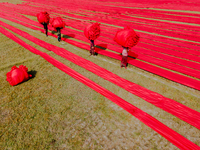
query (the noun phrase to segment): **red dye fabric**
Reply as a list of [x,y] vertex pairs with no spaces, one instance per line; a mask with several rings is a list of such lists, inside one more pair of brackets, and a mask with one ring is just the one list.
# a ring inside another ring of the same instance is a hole
[[[160,49],[156,48],[152,48],[156,50],[156,51],[159,50],[157,51],[163,50],[160,52],[165,53],[167,53],[171,55],[176,54],[176,56],[181,57],[188,59],[195,60],[193,61],[197,61],[200,59],[198,58],[190,55],[186,55],[189,53],[187,51],[187,54],[185,54],[185,53],[181,55],[181,54],[178,53],[180,52],[174,52],[174,50],[172,54],[170,51],[172,50],[167,50],[167,51],[164,49],[158,48]],[[151,45],[152,46],[147,45],[149,46],[145,46],[149,48],[153,46]],[[194,65],[193,65],[188,66],[193,68]],[[140,46],[143,46],[141,44],[140,42]],[[189,50],[190,52],[192,51],[190,50]],[[152,40],[151,42],[153,42]],[[196,67],[195,69],[197,69]],[[116,48],[115,49],[116,51]]]
[[110,100],[137,118],[145,124],[160,134],[172,143],[181,149],[190,150],[196,149],[200,149],[200,147],[192,142],[173,130],[168,127],[151,116],[140,109],[129,103],[124,100],[113,93],[102,87],[96,83],[80,74],[60,62],[47,54],[38,50],[24,42],[20,39],[15,36],[11,33],[4,29],[4,28],[0,27],[0,32],[16,42],[30,51],[42,57],[53,65],[69,75],[79,81],[96,91]]
[[100,35],[100,23],[96,23],[98,22],[91,24],[87,26],[84,30],[84,34],[89,40],[93,40],[97,39]]
[[[175,73],[164,70],[164,69],[149,65],[149,64],[133,59],[134,60],[129,60],[129,64],[131,64],[135,66],[143,69],[148,71],[159,75],[174,81],[188,86],[199,90],[200,88],[198,81],[199,80],[192,79]],[[178,60],[177,64],[178,63],[184,63],[184,66],[189,65],[190,65],[191,68],[195,68],[194,67],[198,69],[199,67],[199,65],[193,62],[188,62],[190,61],[184,62],[187,60],[184,60],[173,57],[174,60]],[[121,58],[119,55],[112,53],[108,51],[98,51],[98,53],[115,59],[121,60]],[[87,49],[88,46],[82,43],[80,44],[79,42],[73,41],[69,39],[64,39],[63,37],[62,41],[63,40],[78,47],[85,49]],[[25,19],[20,23],[33,29],[43,31],[39,29],[37,29],[27,24],[24,24]],[[163,55],[161,56],[164,58],[167,60],[167,58],[164,57],[166,57],[170,57],[170,61],[172,61],[172,57],[166,55],[163,57]],[[6,17],[1,15],[1,17],[5,18],[6,19],[11,20],[11,18],[10,17]],[[18,21],[20,18],[17,17]],[[17,21],[12,20],[12,21],[17,22]],[[139,51],[143,50],[145,49],[141,49]],[[153,51],[150,52],[153,53]],[[160,53],[159,55],[161,55]]]
[[[156,29],[156,33],[158,31],[159,32],[162,34],[164,34],[165,32],[164,33],[162,29],[164,29],[164,27],[163,27],[159,29]],[[119,11],[120,12],[122,8],[118,9],[120,8],[115,8],[115,11]],[[114,9],[111,7],[107,8],[102,11],[105,11],[107,12],[109,9],[110,8]],[[190,38],[190,39],[194,37],[187,36],[187,37],[184,38]],[[148,28],[149,27],[149,23],[148,26],[145,27],[144,30]],[[113,22],[117,22],[116,18],[114,21],[112,18]],[[173,32],[171,30],[169,33],[166,34],[170,34],[169,35]],[[166,16],[162,16],[163,18],[167,18],[167,16],[165,17]],[[125,22],[124,21],[120,21],[120,22],[124,22],[123,25]],[[198,20],[196,19],[190,19],[193,20]],[[187,33],[189,32],[184,32],[184,34]],[[182,18],[183,17],[178,17],[178,18]],[[136,26],[134,27],[136,30]],[[177,18],[176,16],[173,17]],[[169,26],[168,24],[167,29]],[[181,34],[180,32],[178,35]],[[97,9],[96,6],[95,9]],[[102,9],[101,7],[101,12],[102,10]],[[93,16],[92,16],[93,18],[95,17]],[[127,21],[126,25],[128,23]],[[137,28],[138,30],[139,28],[140,27]],[[100,12],[99,8],[98,9]],[[141,25],[139,25],[140,26],[141,28]],[[61,7],[63,7],[62,5]],[[171,16],[173,16],[172,14]],[[96,21],[98,21],[97,19]],[[152,15],[151,16],[152,18]],[[98,17],[97,18],[98,20]],[[161,32],[162,31],[162,33]]]
[[139,37],[135,32],[134,30],[129,27],[124,27],[124,29],[117,31],[116,36],[115,34],[114,41],[116,42],[120,45],[122,46],[131,48],[136,45],[139,41]]
[[50,18],[48,13],[46,12],[41,12],[37,14],[37,18],[40,24],[41,23],[45,23],[49,24],[49,22]]
[[[183,35],[181,33],[184,33],[184,34],[189,33],[187,32],[185,32],[185,28],[186,29],[190,29],[194,27],[191,26],[187,26],[189,27],[185,27],[184,30],[184,32],[179,33],[175,34],[173,34],[173,36],[178,36],[176,35],[180,36],[180,34],[182,39],[183,38],[189,38],[190,40],[195,39],[193,40],[198,39],[196,40],[200,39],[198,37],[186,36],[182,36]],[[162,28],[156,29],[155,31],[153,30],[148,32],[154,32],[157,31],[155,32],[159,31],[162,35],[163,34],[165,33],[166,35],[166,30],[165,31],[161,29],[167,29],[172,25],[167,25],[169,24],[165,25],[165,23],[163,26],[162,24]],[[168,32],[167,33],[170,37],[171,36],[172,36],[172,31]],[[144,26],[146,27],[142,30],[148,29],[146,28],[149,28],[149,24],[150,24],[152,23],[148,23],[148,26]],[[116,22],[117,24],[117,21],[112,19],[113,20],[109,20],[110,22],[113,21],[111,22]],[[97,21],[98,17],[96,16],[92,16],[93,18],[95,17]],[[137,26],[136,28],[136,23],[134,23],[134,27],[136,30]],[[140,29],[142,29],[141,27],[145,25],[142,25],[142,26],[137,23],[140,27]],[[67,15],[71,16],[71,14],[66,14],[65,12],[65,15]],[[81,16],[76,15],[76,18],[78,17],[78,18]],[[120,8],[119,10],[119,7],[117,11],[119,11],[122,9]],[[120,21],[120,23],[124,22],[123,24],[125,23],[124,21]],[[177,28],[176,27],[175,31],[179,30]],[[141,18],[139,18],[139,20],[137,22],[141,20]],[[126,22],[126,25],[128,23],[130,22]],[[180,25],[177,27],[180,28]],[[190,31],[189,31],[190,34],[192,32]],[[58,11],[55,13],[59,13]],[[81,18],[83,18],[82,15]],[[175,16],[174,16],[174,17],[178,18]],[[197,30],[197,29],[198,28],[194,29]],[[74,16],[75,18],[75,15],[73,15]],[[168,17],[163,17],[166,18]],[[105,9],[104,11],[106,11]],[[84,18],[86,18],[85,16]],[[196,18],[195,20],[197,20]],[[170,24],[172,24],[171,22]],[[183,26],[182,24],[181,26]],[[164,27],[166,26],[166,28]],[[33,7],[32,8],[33,10]],[[55,12],[55,9],[54,10]]]
[[58,18],[52,18],[54,19],[50,20],[51,25],[53,25],[51,26],[55,28],[53,29],[59,28],[63,29],[65,27],[65,23],[61,17],[56,17]]
[[12,67],[10,72],[7,73],[6,76],[7,74],[7,79],[6,79],[10,84],[10,85],[14,86],[29,79],[29,77],[32,77],[32,75],[27,73],[28,69],[26,66],[20,65],[18,69],[16,66],[14,66]]
[[[194,65],[190,66],[192,65],[189,66],[193,68]],[[180,56],[183,57],[184,57],[184,55]],[[192,58],[191,55],[190,58]],[[141,45],[141,44],[140,43],[140,45]],[[157,49],[156,48],[156,50],[157,50]],[[152,51],[152,53],[153,53],[153,52]],[[186,54],[185,53],[185,55],[186,55]],[[177,63],[177,62],[176,61],[176,63]],[[191,63],[191,62],[190,61],[190,63]],[[196,68],[197,68],[197,67],[196,66]]]
[[[175,73],[170,72],[170,75],[169,72],[167,70],[159,69],[158,71],[158,67],[156,70],[156,67],[154,68],[148,64],[144,64],[143,62],[138,62],[137,60],[131,61],[129,61],[129,63],[136,66],[146,70],[154,73],[165,77],[176,82],[178,82],[185,85],[189,86],[193,88],[200,89],[199,86],[197,79],[195,82],[191,81],[193,79],[182,76],[182,78],[179,74],[173,75]],[[199,65],[193,62],[191,62],[177,58],[173,57],[167,55],[159,54],[159,57],[163,58],[167,60],[172,61],[179,64],[186,66],[188,66],[192,68],[199,69]],[[121,58],[117,56],[117,58],[112,56],[114,55],[107,55],[108,51],[100,51],[97,53],[104,55],[120,60]],[[72,44],[85,49],[88,49],[83,46],[85,44],[77,44],[73,42],[73,43],[68,39],[62,39]],[[145,49],[141,49],[139,50],[137,47],[138,51],[139,52],[143,52],[140,50],[144,50]],[[151,55],[155,53],[154,51],[151,51],[150,54]],[[162,64],[164,63],[156,62],[156,64]],[[10,17],[7,17],[5,18],[10,20]],[[113,50],[117,50],[116,48],[112,48]],[[36,28],[34,27],[30,27],[34,29]],[[157,53],[155,57],[157,57],[158,53]],[[183,77],[188,79],[182,79]],[[141,57],[140,60],[141,58],[143,59],[145,57]],[[170,65],[165,65],[165,67],[168,66]],[[23,24],[24,20],[21,24]],[[24,26],[28,26],[30,25],[26,25]],[[76,38],[78,37],[76,34]],[[151,59],[149,60],[153,60],[155,59]],[[110,46],[112,45],[107,45]],[[19,19],[18,17],[17,19]],[[145,51],[147,51],[146,49]],[[174,68],[176,68],[175,66]],[[194,72],[193,70],[192,72]],[[83,38],[82,39],[83,41]],[[163,56],[160,56],[161,55]],[[150,68],[152,69],[149,69]]]
[[[78,65],[111,82],[123,88],[129,92],[140,97],[146,101],[166,111],[183,120],[199,129],[200,129],[200,113],[192,109],[173,100],[165,97],[159,94],[149,90],[136,84],[122,78],[97,65],[81,57],[69,52],[65,49],[61,48],[59,48],[51,44],[45,42],[34,37],[30,35],[25,32],[6,24],[0,21],[1,25],[31,41],[48,50],[52,51],[58,55]],[[67,42],[76,46],[79,46],[79,43],[75,42],[73,43],[68,38]],[[87,48],[87,45],[85,45],[81,44],[82,48]],[[119,55],[114,55],[119,57],[115,58],[117,59],[121,59]],[[54,37],[56,35],[50,34]]]

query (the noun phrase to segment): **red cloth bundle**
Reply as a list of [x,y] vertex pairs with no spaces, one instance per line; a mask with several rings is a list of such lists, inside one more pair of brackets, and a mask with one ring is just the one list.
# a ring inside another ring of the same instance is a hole
[[29,77],[32,77],[32,75],[27,73],[28,69],[26,66],[20,65],[18,69],[16,66],[14,66],[12,67],[10,72],[7,73],[6,76],[7,74],[7,79],[6,79],[10,84],[11,85],[13,86],[25,81],[29,79]]
[[41,23],[45,23],[49,24],[49,22],[50,18],[48,13],[46,12],[39,12],[41,13],[37,14],[37,18],[40,24]]
[[58,18],[53,18],[50,22],[53,28],[54,26],[55,30],[57,28],[61,28],[61,29],[65,27],[65,23],[62,19],[61,17],[56,17]]
[[96,23],[98,22],[91,24],[87,26],[84,30],[84,35],[90,40],[94,40],[98,38],[100,34],[100,23]]
[[131,48],[136,45],[139,41],[139,39],[140,37],[136,34],[134,30],[129,27],[125,27],[124,29],[117,31],[116,36],[115,34],[114,41],[116,42],[120,45],[126,47]]

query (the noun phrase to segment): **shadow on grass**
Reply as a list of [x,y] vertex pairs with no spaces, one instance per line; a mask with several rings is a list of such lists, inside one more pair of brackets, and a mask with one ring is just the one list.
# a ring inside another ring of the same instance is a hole
[[54,31],[54,30],[50,32],[53,34],[57,33],[57,31]]
[[[129,64],[128,63],[129,61],[137,58],[138,56],[139,55],[131,51],[129,51],[128,54],[127,65],[126,66],[127,68]],[[122,53],[119,54],[122,56]]]
[[28,70],[28,74],[31,74],[32,76],[30,79],[34,78],[36,75],[37,71],[33,70],[29,71]]
[[139,55],[133,52],[131,50],[128,54],[129,57],[133,59],[136,59],[138,56]]
[[106,50],[107,48],[107,44],[98,44],[94,47],[96,47],[101,50]]
[[107,48],[107,44],[102,44],[104,43],[95,45],[95,55],[97,56],[99,51],[106,50]]
[[[67,34],[69,35],[62,34],[62,33],[61,31],[61,36],[64,38],[69,38],[67,39],[71,38],[75,38],[75,34]],[[53,31],[55,30],[51,31],[52,34],[57,35],[57,31]]]
[[75,34],[70,34],[66,35],[63,35],[63,38],[67,38],[67,39],[71,38],[75,38]]

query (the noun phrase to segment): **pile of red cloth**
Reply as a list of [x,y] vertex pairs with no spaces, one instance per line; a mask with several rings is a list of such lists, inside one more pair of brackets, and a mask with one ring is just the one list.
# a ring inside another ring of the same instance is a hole
[[7,79],[6,79],[10,84],[10,85],[14,86],[29,79],[31,76],[32,78],[32,75],[27,73],[28,69],[26,66],[20,65],[18,69],[16,66],[14,66],[12,67],[10,72],[7,73],[6,76],[7,74]]
[[53,28],[54,26],[55,30],[56,28],[60,28],[63,29],[65,27],[65,23],[62,19],[61,17],[56,17],[58,18],[52,18],[54,19],[50,20],[50,22]]
[[124,29],[117,31],[116,36],[115,34],[114,41],[116,42],[120,45],[126,47],[131,48],[136,45],[139,41],[139,37],[140,39],[139,35],[136,34],[134,30],[129,27],[124,27]]
[[49,24],[49,22],[50,18],[48,13],[46,12],[41,12],[37,14],[37,18],[40,24],[41,23],[45,23]]
[[91,24],[87,26],[84,30],[84,35],[90,40],[94,40],[98,38],[100,34],[100,23],[96,23],[98,22]]

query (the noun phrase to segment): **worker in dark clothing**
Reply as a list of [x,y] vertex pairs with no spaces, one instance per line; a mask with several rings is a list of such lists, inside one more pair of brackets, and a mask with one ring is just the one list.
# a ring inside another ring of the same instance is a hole
[[58,39],[59,43],[61,40],[61,28],[56,28],[58,35],[57,33]]
[[47,37],[48,35],[48,24],[44,22],[44,23],[41,24],[44,26],[45,33]]
[[90,40],[90,57],[91,55],[94,56],[95,54],[94,48],[95,50],[94,44],[94,40]]

